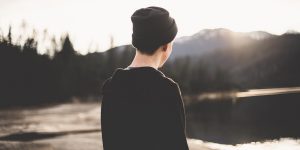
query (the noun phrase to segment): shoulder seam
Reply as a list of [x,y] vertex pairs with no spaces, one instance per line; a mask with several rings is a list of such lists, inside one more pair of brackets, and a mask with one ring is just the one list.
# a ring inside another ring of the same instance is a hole
[[178,83],[173,80],[172,78],[168,77],[165,76],[164,78],[169,81],[170,81],[171,84],[176,84],[174,85],[178,86]]
[[112,79],[112,77],[107,78],[105,81],[104,81],[102,85],[101,91],[102,95],[106,90],[108,86],[109,82],[110,83]]

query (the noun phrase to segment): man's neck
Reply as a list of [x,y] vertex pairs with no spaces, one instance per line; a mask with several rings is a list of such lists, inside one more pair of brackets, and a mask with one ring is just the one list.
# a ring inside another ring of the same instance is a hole
[[159,55],[155,54],[150,56],[145,54],[141,54],[140,52],[136,51],[136,54],[132,62],[129,66],[130,67],[142,67],[149,66],[154,68],[157,69],[159,68],[160,62],[161,61]]

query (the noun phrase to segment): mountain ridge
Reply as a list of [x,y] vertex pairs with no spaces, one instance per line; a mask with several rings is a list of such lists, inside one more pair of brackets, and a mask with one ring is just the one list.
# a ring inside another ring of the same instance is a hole
[[264,40],[273,37],[278,36],[264,31],[241,32],[235,32],[225,28],[217,28],[215,29],[204,29],[190,36],[185,36],[177,38],[174,42],[173,51],[170,58],[173,59],[179,57],[191,56],[195,56],[200,55],[209,51],[216,49],[231,47],[241,46],[260,40]]

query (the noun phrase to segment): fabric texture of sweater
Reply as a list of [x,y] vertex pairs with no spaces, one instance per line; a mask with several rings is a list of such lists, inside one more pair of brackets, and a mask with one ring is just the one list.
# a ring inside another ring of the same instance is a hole
[[171,79],[167,77],[161,72],[151,67],[136,67],[134,68],[120,68],[116,69],[112,76],[105,81],[102,87],[102,93],[103,95],[101,109],[101,125],[103,145],[104,150],[188,150],[185,128],[185,112],[180,90],[178,84]]

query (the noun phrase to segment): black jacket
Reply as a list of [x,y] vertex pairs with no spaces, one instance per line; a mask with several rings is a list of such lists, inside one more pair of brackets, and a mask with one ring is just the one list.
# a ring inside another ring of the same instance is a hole
[[178,84],[171,79],[167,77],[161,72],[151,67],[135,67],[137,68],[116,69],[111,78],[107,79],[103,85],[102,90],[103,96],[101,108],[101,121],[102,137],[104,150],[188,150],[188,147],[185,132],[185,112],[180,90]]

